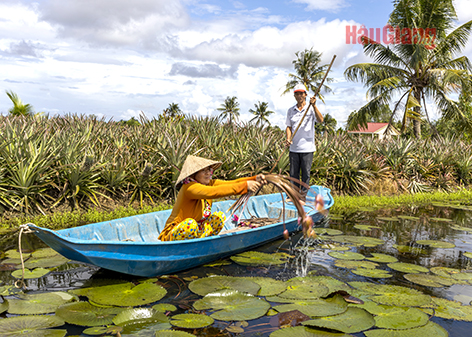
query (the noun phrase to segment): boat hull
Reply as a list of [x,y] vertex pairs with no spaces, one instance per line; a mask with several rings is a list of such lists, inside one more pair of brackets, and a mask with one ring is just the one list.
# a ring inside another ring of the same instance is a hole
[[[56,231],[31,225],[28,227],[44,242],[62,255],[70,259],[126,274],[149,277],[173,273],[208,263],[261,245],[283,237],[284,226],[283,221],[261,227],[231,232],[205,238],[188,240],[163,242],[158,240],[157,236],[163,228],[171,210],[146,214],[78,227]],[[259,217],[272,217],[280,215],[283,207],[280,194],[252,197],[242,218]],[[300,230],[294,206],[287,206],[285,210],[286,217],[285,226],[290,233]],[[226,211],[234,201],[214,202],[213,211]],[[334,203],[328,188],[316,187],[324,190],[323,194],[327,209]],[[315,223],[323,217],[320,213],[308,209],[307,213],[311,215]],[[231,230],[235,225],[229,219],[225,225],[225,230]]]

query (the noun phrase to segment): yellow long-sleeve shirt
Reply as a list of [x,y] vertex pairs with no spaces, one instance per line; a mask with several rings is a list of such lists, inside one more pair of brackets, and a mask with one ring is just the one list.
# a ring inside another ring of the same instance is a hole
[[199,221],[203,216],[205,200],[212,204],[212,199],[220,198],[233,195],[237,195],[247,193],[247,180],[256,180],[255,176],[228,181],[220,180],[211,180],[207,186],[197,182],[191,182],[182,186],[177,196],[176,202],[163,230],[158,237],[162,241],[171,241],[170,231],[178,224],[187,218],[191,218]]

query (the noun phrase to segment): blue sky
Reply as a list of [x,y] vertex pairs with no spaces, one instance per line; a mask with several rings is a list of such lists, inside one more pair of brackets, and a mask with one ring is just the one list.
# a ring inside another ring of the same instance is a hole
[[[41,0],[37,1],[15,0],[0,0],[0,113],[6,113],[12,105],[4,90],[13,90],[25,102],[31,104],[37,112],[43,111],[52,115],[69,113],[92,114],[114,120],[128,119],[143,114],[150,118],[155,117],[171,103],[178,103],[184,113],[195,115],[217,115],[217,110],[227,96],[236,96],[240,105],[242,122],[251,119],[250,109],[259,101],[269,102],[269,108],[276,112],[270,119],[271,123],[283,127],[287,109],[295,103],[292,94],[281,95],[297,51],[311,48],[323,53],[323,63],[329,63],[334,54],[337,58],[330,75],[336,81],[330,85],[334,92],[325,96],[326,104],[318,104],[322,114],[331,113],[341,127],[350,113],[365,104],[365,89],[361,84],[346,82],[342,72],[351,64],[372,61],[365,57],[359,45],[346,44],[346,26],[364,25],[368,28],[383,28],[393,7],[391,1],[355,0],[218,1],[214,0]],[[472,19],[472,0],[455,0],[460,24]],[[472,43],[463,52],[472,60]],[[434,118],[439,113],[428,107]]]

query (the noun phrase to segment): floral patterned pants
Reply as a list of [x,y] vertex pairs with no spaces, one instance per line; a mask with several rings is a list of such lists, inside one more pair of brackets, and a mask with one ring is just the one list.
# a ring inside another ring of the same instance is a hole
[[226,218],[225,214],[220,211],[212,214],[203,224],[199,225],[195,219],[189,218],[185,219],[171,230],[170,234],[173,240],[183,240],[188,239],[201,238],[209,236],[216,235],[223,229]]

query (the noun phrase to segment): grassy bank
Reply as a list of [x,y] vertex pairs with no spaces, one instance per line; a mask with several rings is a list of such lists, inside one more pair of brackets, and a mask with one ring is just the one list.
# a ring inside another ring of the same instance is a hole
[[[154,206],[146,206],[137,209],[130,206],[126,207],[119,207],[111,211],[103,211],[93,210],[56,213],[44,216],[43,215],[30,217],[26,216],[15,217],[7,220],[2,219],[0,223],[1,228],[17,228],[22,224],[29,223],[33,223],[39,226],[54,229],[60,229],[78,226],[91,223],[113,220],[119,218],[168,209],[173,206],[168,203],[164,202]],[[334,196],[334,205],[330,210],[332,214],[349,213],[357,211],[367,207],[384,208],[390,208],[405,205],[419,205],[436,201],[472,200],[472,190],[466,189],[462,189],[449,193],[441,192],[408,194],[404,194],[393,196]]]

